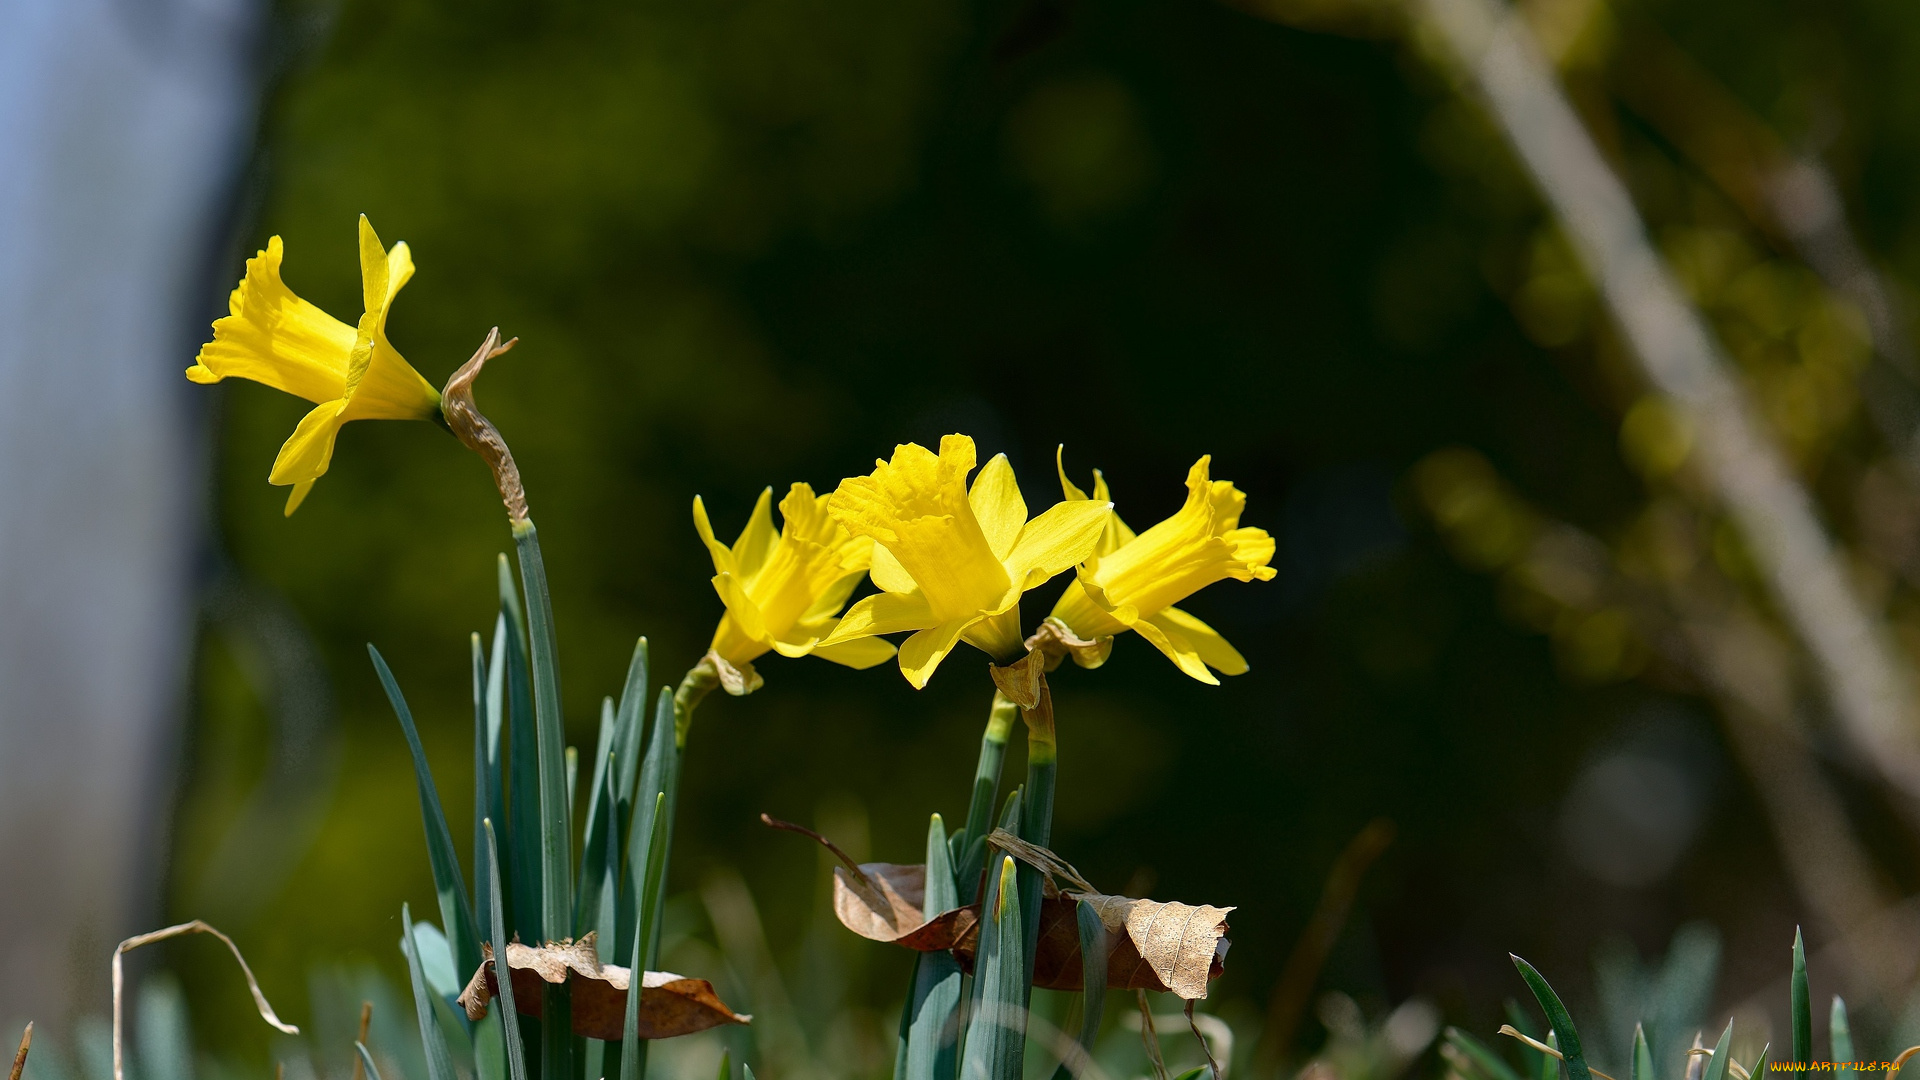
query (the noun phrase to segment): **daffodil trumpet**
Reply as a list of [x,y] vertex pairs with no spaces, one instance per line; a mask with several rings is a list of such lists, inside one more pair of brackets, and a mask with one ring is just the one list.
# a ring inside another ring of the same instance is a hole
[[[1186,502],[1171,516],[1137,535],[1114,513],[1090,556],[1084,561],[1032,644],[1059,655],[1072,655],[1081,666],[1096,667],[1106,658],[1102,642],[1132,629],[1197,681],[1218,685],[1212,669],[1233,676],[1247,671],[1246,660],[1211,626],[1174,605],[1200,589],[1221,580],[1272,580],[1274,541],[1263,529],[1239,526],[1247,496],[1229,481],[1210,479],[1210,456],[1203,456],[1188,470]],[[1073,485],[1057,455],[1063,492],[1069,501],[1111,506],[1105,478],[1096,470],[1092,496]]]
[[969,488],[966,480],[977,464],[973,439],[958,434],[943,437],[938,454],[911,442],[897,446],[891,459],[877,462],[872,474],[844,480],[827,501],[828,510],[850,535],[873,541],[870,576],[881,592],[855,602],[823,644],[829,646],[885,634],[913,632],[898,650],[901,672],[915,688],[923,687],[945,656],[962,640],[982,650],[998,664],[1014,662],[1023,652],[1018,610],[1021,595],[1089,557],[1106,527],[1111,505],[1089,500],[1063,501],[1031,519],[1006,457],[998,454],[983,467]]
[[192,382],[212,384],[234,376],[259,382],[315,403],[280,450],[269,475],[269,484],[292,487],[284,512],[290,516],[328,468],[339,429],[349,421],[366,419],[441,420],[441,394],[409,365],[387,339],[386,326],[392,303],[415,269],[405,242],[384,248],[365,215],[360,216],[358,241],[364,312],[352,327],[291,292],[281,277],[284,243],[277,235],[246,264],[245,275],[229,297],[229,314],[213,323],[213,339],[204,345],[186,374]]

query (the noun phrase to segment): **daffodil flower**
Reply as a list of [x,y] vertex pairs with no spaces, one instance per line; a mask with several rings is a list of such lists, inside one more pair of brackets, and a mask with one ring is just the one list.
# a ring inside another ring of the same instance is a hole
[[770,511],[772,488],[763,491],[742,533],[730,548],[717,540],[702,501],[696,496],[693,508],[695,527],[710,552],[716,572],[712,582],[726,609],[712,640],[711,653],[748,675],[735,692],[746,692],[759,684],[747,665],[770,650],[792,658],[812,654],[859,670],[878,664],[895,654],[892,645],[871,637],[822,646],[822,639],[836,626],[838,613],[869,568],[873,542],[866,537],[851,537],[826,511],[827,496],[816,496],[808,484],[795,483],[780,504],[783,524],[776,533]]
[[[1076,637],[1092,641],[1135,630],[1195,680],[1218,685],[1208,666],[1230,675],[1245,673],[1248,663],[1215,629],[1172,604],[1219,580],[1271,580],[1276,572],[1268,565],[1276,546],[1266,531],[1238,524],[1247,497],[1230,482],[1209,480],[1210,456],[1203,456],[1189,469],[1186,502],[1175,514],[1137,536],[1116,514],[1050,616],[1067,627]],[[1069,481],[1061,465],[1061,483],[1069,503],[1111,505],[1105,479],[1096,471],[1092,498]]]
[[1017,657],[1023,648],[1017,607],[1022,594],[1089,557],[1112,511],[1108,503],[1085,501],[1061,502],[1031,520],[1006,457],[999,454],[984,466],[969,491],[966,480],[976,464],[975,443],[964,434],[943,437],[938,455],[914,443],[897,446],[891,461],[880,461],[871,475],[845,479],[828,500],[828,511],[854,536],[873,540],[871,578],[882,592],[855,602],[826,641],[828,645],[897,632],[916,631],[899,649],[900,670],[914,687],[922,687],[945,656],[963,639],[1003,664]]
[[215,383],[231,376],[250,379],[314,402],[316,407],[304,417],[280,451],[269,476],[270,484],[293,487],[284,511],[290,516],[328,467],[339,428],[347,421],[362,419],[439,419],[442,396],[388,343],[385,327],[390,304],[414,271],[407,244],[400,242],[387,252],[364,215],[358,220],[364,311],[356,327],[342,323],[290,291],[281,279],[283,245],[280,236],[272,236],[266,249],[247,262],[245,276],[230,296],[229,315],[213,323],[214,340],[204,345],[186,376],[196,383]]

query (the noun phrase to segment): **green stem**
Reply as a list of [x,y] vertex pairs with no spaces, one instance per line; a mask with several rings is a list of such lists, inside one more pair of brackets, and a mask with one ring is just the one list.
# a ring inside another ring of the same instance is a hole
[[957,891],[962,903],[970,904],[976,901],[985,857],[985,839],[989,832],[1005,755],[1013,724],[1019,713],[1018,706],[996,690],[990,709],[989,719],[983,733],[971,800],[964,829],[956,838],[953,850]]
[[[1050,695],[1043,683],[1037,708],[1022,711],[1028,734],[1028,774],[1023,805],[1021,838],[1040,847],[1050,846],[1057,765],[1057,747]],[[1025,942],[1025,971],[1027,990],[1030,998],[1041,919],[1042,877],[1036,868],[1021,863],[1019,875],[1020,899],[1024,916]]]
[[[512,524],[526,602],[538,747],[540,826],[542,877],[542,927],[544,939],[555,942],[571,937],[572,926],[570,809],[566,796],[565,750],[551,601],[536,529],[530,519],[521,518]],[[570,997],[565,984],[548,984],[543,990],[542,1035],[542,1080],[572,1080],[573,1062]]]

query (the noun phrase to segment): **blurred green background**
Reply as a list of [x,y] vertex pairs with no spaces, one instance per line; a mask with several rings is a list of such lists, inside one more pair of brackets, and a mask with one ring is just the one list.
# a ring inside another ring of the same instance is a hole
[[[1597,307],[1495,129],[1411,47],[1334,8],[1245,10],[1207,0],[844,0],[348,2],[279,11],[273,82],[232,265],[279,233],[289,285],[336,316],[359,311],[354,215],[412,246],[419,272],[392,310],[390,339],[436,385],[497,325],[522,344],[488,371],[478,395],[521,461],[552,574],[570,738],[590,748],[601,695],[615,693],[636,635],[651,638],[658,683],[695,661],[721,611],[688,508],[699,493],[730,538],[764,485],[828,488],[903,442],[961,430],[1012,459],[1031,505],[1057,499],[1056,444],[1079,482],[1099,466],[1136,528],[1172,512],[1198,454],[1250,494],[1246,520],[1278,538],[1275,582],[1216,585],[1187,605],[1242,649],[1253,671],[1216,689],[1191,682],[1139,639],[1122,638],[1108,667],[1054,677],[1062,759],[1056,847],[1101,887],[1238,907],[1231,958],[1209,1004],[1249,1040],[1340,851],[1370,819],[1390,818],[1398,837],[1367,877],[1319,985],[1352,993],[1370,1014],[1417,994],[1482,1033],[1520,987],[1504,954],[1523,953],[1583,1001],[1595,947],[1621,939],[1654,956],[1684,921],[1707,919],[1727,940],[1721,999],[1734,1002],[1780,978],[1800,901],[1786,882],[1752,780],[1732,763],[1710,702],[1609,643],[1538,631],[1501,581],[1454,556],[1408,477],[1436,449],[1472,447],[1530,504],[1610,541],[1632,527],[1652,495],[1621,451],[1620,419],[1639,394]],[[398,905],[434,910],[405,746],[364,656],[369,640],[388,656],[418,715],[464,859],[471,753],[466,634],[492,630],[495,555],[510,543],[485,469],[429,424],[352,424],[315,493],[291,520],[264,476],[304,404],[237,382],[217,391],[216,537],[205,622],[169,881],[171,915],[209,918],[241,939],[275,1002],[300,1017],[310,968],[364,957],[398,976]],[[745,881],[809,1033],[853,1074],[885,1069],[909,958],[828,926],[817,852],[757,823],[761,811],[825,828],[864,857],[915,862],[929,811],[960,815],[990,692],[981,655],[961,649],[920,693],[897,673],[767,657],[763,692],[707,702],[691,738],[673,878],[692,941],[709,935],[699,897],[730,873]],[[1663,241],[1700,233],[1807,294],[1816,284],[1659,132],[1607,98],[1609,72],[1633,60],[1632,28],[1665,33],[1763,123],[1834,167],[1866,248],[1898,272],[1920,272],[1910,180],[1920,156],[1920,20],[1888,1],[1540,3],[1543,25],[1575,18],[1568,81]],[[1886,454],[1845,385],[1797,458],[1840,535],[1855,538],[1858,483]],[[203,1042],[250,1061],[268,1053],[222,958],[175,948]],[[1827,761],[1895,885],[1914,883],[1913,847],[1843,754]],[[1653,810],[1590,769],[1623,746],[1672,765]],[[1637,847],[1635,827],[1673,850],[1612,878],[1590,844]],[[271,841],[245,831],[262,806],[299,825]],[[1774,416],[1824,390],[1788,380]],[[1781,309],[1777,291],[1747,303],[1756,326]],[[1051,606],[1058,581],[1024,605],[1030,625]],[[1626,821],[1594,841],[1569,821]]]

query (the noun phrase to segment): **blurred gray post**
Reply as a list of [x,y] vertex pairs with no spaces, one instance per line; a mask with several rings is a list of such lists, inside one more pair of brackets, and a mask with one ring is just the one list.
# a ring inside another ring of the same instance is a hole
[[184,680],[194,625],[192,563],[206,490],[204,440],[182,374],[215,301],[215,262],[225,246],[236,179],[250,141],[256,105],[257,0],[8,0],[0,5],[0,452],[0,929],[0,1015],[62,1022],[76,1009],[104,1012],[114,943],[157,918]]

